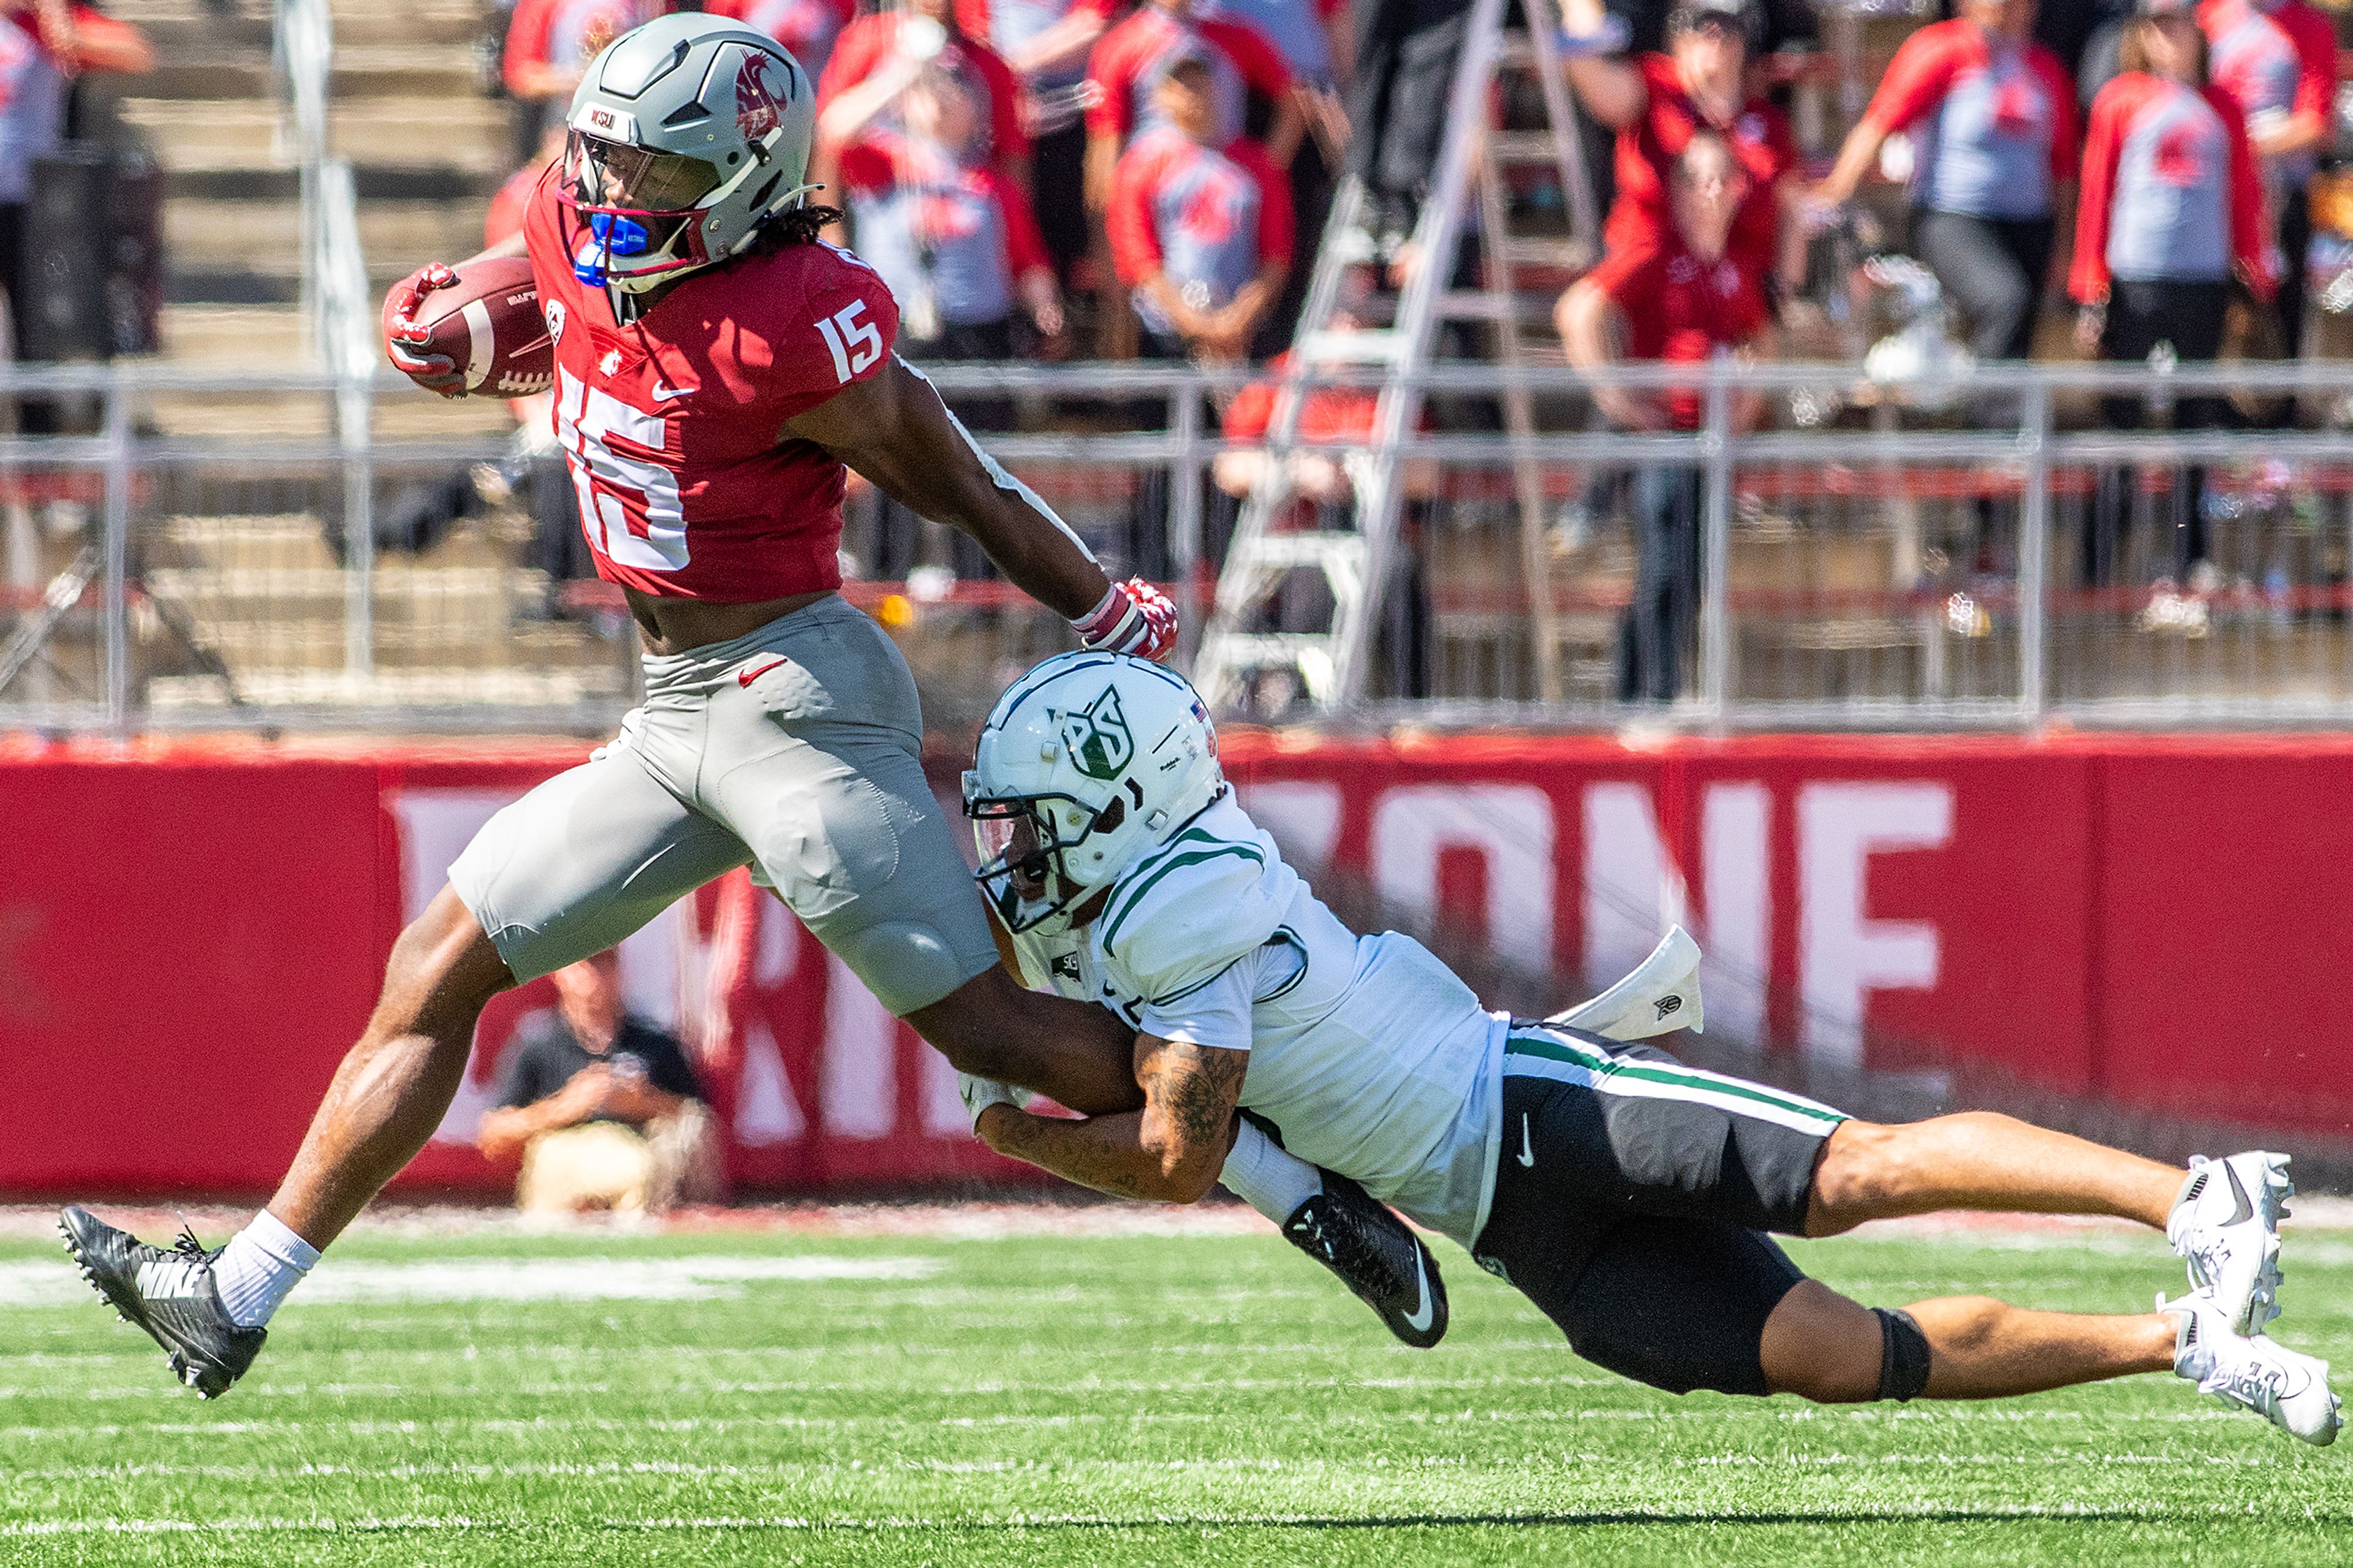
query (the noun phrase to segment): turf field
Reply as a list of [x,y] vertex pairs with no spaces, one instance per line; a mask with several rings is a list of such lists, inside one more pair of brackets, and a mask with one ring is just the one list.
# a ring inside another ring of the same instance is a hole
[[[2353,1555],[2353,1444],[2315,1452],[2160,1377],[1996,1405],[1843,1409],[1650,1393],[1577,1362],[1532,1308],[1445,1247],[1455,1327],[1437,1352],[1408,1352],[1273,1234],[1210,1213],[1177,1234],[1134,1234],[1115,1211],[1034,1210],[649,1235],[548,1235],[409,1224],[353,1234],[280,1315],[262,1363],[228,1398],[209,1405],[168,1384],[156,1351],[101,1310],[22,1214],[0,1236],[0,1563],[1157,1564],[1183,1561],[1313,1563],[2321,1563]],[[2179,1277],[2162,1244],[2112,1229],[2044,1228],[1882,1236],[1802,1247],[1807,1268],[1870,1301],[1991,1290],[2038,1305],[2131,1310]],[[2353,1232],[2292,1230],[2284,1339],[2353,1369]]]

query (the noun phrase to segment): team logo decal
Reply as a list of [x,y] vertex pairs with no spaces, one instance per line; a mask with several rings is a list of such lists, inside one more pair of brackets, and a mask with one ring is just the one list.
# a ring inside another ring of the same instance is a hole
[[1108,687],[1084,711],[1064,716],[1060,734],[1077,769],[1087,777],[1106,782],[1117,779],[1134,757],[1135,745],[1114,688]]
[[779,105],[767,79],[769,56],[755,50],[746,50],[735,80],[736,122],[739,133],[747,141],[757,142],[776,130],[780,122]]
[[551,300],[543,303],[543,313],[551,342],[560,340],[566,319],[565,309],[560,301]]

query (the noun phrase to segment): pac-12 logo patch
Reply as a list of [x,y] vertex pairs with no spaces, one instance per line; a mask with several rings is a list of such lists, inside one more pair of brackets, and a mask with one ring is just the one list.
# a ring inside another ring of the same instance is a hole
[[565,322],[566,313],[564,305],[558,300],[549,300],[543,304],[543,314],[551,341],[560,341]]
[[778,104],[767,79],[769,56],[756,50],[746,50],[735,80],[736,122],[739,132],[746,141],[757,142],[776,129],[780,121]]
[[1114,687],[1106,687],[1101,695],[1082,711],[1064,716],[1061,727],[1062,739],[1081,773],[1105,783],[1118,778],[1134,758],[1135,746]]

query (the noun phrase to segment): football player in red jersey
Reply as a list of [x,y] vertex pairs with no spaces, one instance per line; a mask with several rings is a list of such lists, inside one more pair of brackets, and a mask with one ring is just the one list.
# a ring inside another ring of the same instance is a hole
[[[493,994],[605,949],[701,884],[746,863],[881,1000],[967,1073],[1028,1087],[1091,1114],[1138,1107],[1131,1032],[1098,1006],[1024,990],[1002,964],[989,919],[920,765],[922,721],[910,670],[889,637],[834,591],[846,465],[913,510],[970,533],[1012,582],[1068,617],[1086,647],[1165,658],[1176,637],[1173,606],[1145,583],[1113,584],[1044,502],[978,449],[925,380],[892,353],[898,311],[877,275],[815,234],[835,214],[803,205],[815,92],[783,47],[742,25],[692,13],[659,19],[622,37],[593,62],[572,103],[568,151],[531,197],[521,240],[483,254],[528,254],[554,344],[556,422],[600,574],[624,590],[645,642],[645,699],[612,744],[496,815],[451,868],[449,883],[395,944],[379,1007],[334,1078],[287,1176],[266,1209],[218,1253],[153,1248],[74,1208],[64,1216],[69,1244],[101,1292],[169,1352],[175,1373],[212,1396],[250,1365],[278,1300],[438,1125],[462,1079],[480,1008]],[[1377,1205],[1361,1220],[1405,1237],[1405,1247],[1321,1256],[1357,1290],[1413,1291],[1411,1234]],[[396,363],[435,391],[463,391],[453,363],[396,348]],[[1260,1136],[1237,1173],[1285,1163],[1313,1191],[1316,1176]],[[448,269],[427,268],[405,286],[410,298],[441,285]],[[1130,737],[1146,753],[1166,737]]]

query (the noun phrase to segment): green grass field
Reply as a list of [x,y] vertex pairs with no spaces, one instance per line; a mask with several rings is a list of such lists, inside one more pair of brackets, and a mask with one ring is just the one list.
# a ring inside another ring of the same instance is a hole
[[[61,1252],[16,1228],[0,1245],[0,1563],[1104,1564],[1171,1563],[2295,1563],[2353,1556],[2353,1444],[2316,1452],[2160,1376],[1995,1405],[1851,1408],[1654,1394],[1578,1362],[1532,1307],[1445,1247],[1455,1327],[1434,1352],[1396,1347],[1365,1310],[1271,1234],[1039,1235],[1069,1218],[1044,1210],[996,1237],[783,1231],[656,1235],[354,1234],[280,1316],[262,1363],[227,1399],[208,1405],[170,1384],[153,1347],[80,1293]],[[1871,1302],[1981,1290],[2052,1307],[2133,1310],[2179,1277],[2162,1243],[2115,1231],[2031,1231],[1856,1239],[1801,1247],[1807,1268]],[[2284,1340],[2353,1368],[2353,1234],[2312,1229],[2290,1235]]]

